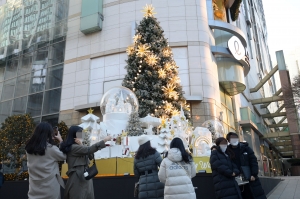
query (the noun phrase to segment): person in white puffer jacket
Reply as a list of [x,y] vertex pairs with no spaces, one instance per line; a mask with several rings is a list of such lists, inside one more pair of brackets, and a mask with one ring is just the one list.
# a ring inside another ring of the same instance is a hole
[[163,183],[165,183],[164,195],[164,199],[196,199],[195,190],[191,180],[196,174],[195,164],[194,163],[191,156],[187,153],[184,147],[182,140],[179,138],[174,138],[170,144],[170,149],[167,154],[167,158],[164,158],[160,166],[160,169],[158,173],[159,180]]

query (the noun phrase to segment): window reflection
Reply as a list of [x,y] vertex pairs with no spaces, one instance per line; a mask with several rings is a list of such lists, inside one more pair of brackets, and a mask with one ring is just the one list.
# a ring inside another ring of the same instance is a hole
[[4,82],[1,98],[2,101],[13,98],[14,88],[15,88],[16,78],[12,79],[11,79]]
[[19,76],[17,80],[16,88],[15,93],[15,97],[16,97],[22,96],[28,94],[29,85],[30,79],[30,74],[26,74],[28,75]]
[[24,114],[26,110],[27,98],[27,96],[19,98],[18,98],[14,100],[13,104],[12,115],[20,114]]
[[61,89],[60,88],[58,89],[52,90],[45,92],[45,96],[43,110],[43,114],[48,114],[57,113],[59,112],[60,104],[61,93]]
[[12,101],[10,101],[12,100],[0,103],[0,123],[4,122],[7,117],[10,116],[11,111]]
[[43,91],[45,87],[46,78],[47,70],[45,66],[43,65],[33,65],[31,80],[30,91],[30,93],[33,93]]
[[28,99],[27,110],[26,112],[30,114],[34,117],[34,116],[38,116],[41,115],[42,104],[43,98],[43,93],[36,93],[38,94],[29,95]]
[[13,60],[8,60],[5,72],[5,80],[15,77],[17,75],[18,61],[20,60],[16,59],[11,59]]
[[57,88],[57,87],[61,87],[62,83],[63,73],[63,65],[61,64],[62,65],[57,65],[50,68],[48,68],[47,76],[46,81],[46,89]]
[[22,62],[19,67],[18,71],[18,75],[27,74],[25,73],[30,73],[32,67],[33,57],[33,53],[28,53],[22,56]]

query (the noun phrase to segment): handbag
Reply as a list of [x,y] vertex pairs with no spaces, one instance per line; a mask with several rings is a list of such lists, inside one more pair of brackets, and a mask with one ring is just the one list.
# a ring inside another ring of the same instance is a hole
[[84,176],[86,180],[89,180],[96,176],[98,173],[98,172],[95,161],[94,154],[93,155],[93,164],[90,168],[88,164],[89,149],[88,147],[88,155],[86,157],[87,161],[87,165],[85,169]]
[[248,181],[244,181],[242,177],[240,175],[239,177],[235,177],[235,181],[237,182],[238,186],[241,186],[246,184],[250,182]]
[[138,197],[139,193],[139,182],[137,182],[135,183],[134,192],[134,197]]

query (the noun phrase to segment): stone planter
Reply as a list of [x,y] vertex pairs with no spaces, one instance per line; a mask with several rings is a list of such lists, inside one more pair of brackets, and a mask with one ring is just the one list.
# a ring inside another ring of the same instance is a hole
[[291,166],[291,172],[292,176],[300,176],[300,166]]

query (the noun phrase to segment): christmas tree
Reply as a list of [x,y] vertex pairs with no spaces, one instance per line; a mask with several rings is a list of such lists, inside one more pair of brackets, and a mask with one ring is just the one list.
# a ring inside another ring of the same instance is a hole
[[79,125],[83,130],[82,136],[83,140],[82,144],[87,146],[91,146],[89,145],[94,143],[91,143],[91,141],[96,142],[98,139],[98,130],[100,129],[100,125],[97,122],[100,118],[93,114],[93,112],[94,110],[90,108],[90,109],[86,110],[88,111],[88,114],[81,118],[81,120],[83,123]]
[[157,151],[161,153],[164,153],[168,151],[169,149],[170,141],[173,136],[170,133],[170,124],[166,121],[162,121],[159,137],[160,141],[158,142],[158,146]]
[[127,48],[128,59],[126,60],[127,64],[127,74],[124,79],[122,85],[133,91],[137,96],[139,103],[139,116],[144,117],[148,114],[154,115],[155,117],[168,118],[179,114],[180,106],[182,105],[186,117],[190,119],[190,116],[186,102],[183,93],[178,74],[178,67],[174,61],[172,51],[168,44],[167,39],[164,38],[163,31],[154,15],[154,8],[150,5],[146,5],[143,11],[144,13],[144,17],[138,26],[134,40],[134,44]]
[[0,131],[0,159],[4,165],[5,164],[10,165],[10,167],[19,168],[22,164],[22,162],[26,160],[25,151],[25,147],[26,143],[29,139],[33,133],[35,125],[33,120],[31,116],[27,114],[23,115],[14,115],[9,117],[5,119],[5,121],[2,125]]
[[61,121],[58,125],[58,129],[63,140],[65,140],[67,136],[69,128],[67,126],[64,121]]
[[128,132],[128,135],[131,136],[138,136],[143,134],[143,130],[141,126],[141,123],[139,119],[140,119],[138,115],[138,112],[134,111],[130,114],[130,116],[127,127],[126,128],[126,132]]

